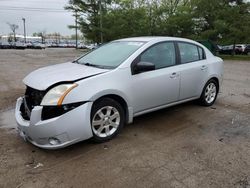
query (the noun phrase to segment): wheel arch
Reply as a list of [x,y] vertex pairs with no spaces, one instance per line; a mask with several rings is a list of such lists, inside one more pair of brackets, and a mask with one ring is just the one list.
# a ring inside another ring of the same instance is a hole
[[218,91],[216,92],[219,92],[220,88],[220,83],[219,78],[215,76],[211,76],[204,84],[204,85],[200,93],[199,97],[201,97],[203,91],[207,83],[211,80],[215,80],[218,86]]
[[206,83],[210,81],[211,80],[217,81],[216,82],[218,86],[218,91],[219,93],[220,86],[220,82],[218,77],[214,76],[212,76],[212,77],[208,79]]
[[94,104],[95,103],[99,101],[104,98],[110,98],[114,100],[120,104],[124,110],[125,116],[125,122],[128,123],[130,118],[129,115],[130,114],[129,111],[128,104],[124,98],[119,95],[115,94],[107,94],[105,95],[99,96],[98,98],[94,100]]

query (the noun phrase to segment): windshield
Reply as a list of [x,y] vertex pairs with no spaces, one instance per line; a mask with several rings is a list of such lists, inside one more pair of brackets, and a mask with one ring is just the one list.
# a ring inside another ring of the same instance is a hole
[[100,47],[84,56],[77,60],[77,63],[82,64],[88,65],[89,66],[93,66],[101,68],[114,68],[118,66],[144,44],[143,42],[139,42],[119,41],[115,41],[117,42],[112,42]]

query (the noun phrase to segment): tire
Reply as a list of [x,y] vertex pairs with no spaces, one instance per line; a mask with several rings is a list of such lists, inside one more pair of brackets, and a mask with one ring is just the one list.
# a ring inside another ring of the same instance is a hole
[[210,79],[212,80],[209,80],[206,84],[200,97],[199,102],[202,106],[212,106],[216,100],[218,94],[219,88],[218,84],[214,79]]
[[116,101],[110,98],[102,98],[94,103],[91,112],[91,127],[93,134],[92,140],[99,143],[107,141],[115,137],[120,131],[123,127],[125,123],[125,114],[124,110],[120,104]]

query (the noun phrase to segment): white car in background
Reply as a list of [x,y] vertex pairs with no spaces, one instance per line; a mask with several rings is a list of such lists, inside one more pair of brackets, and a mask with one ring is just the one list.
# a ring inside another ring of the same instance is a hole
[[187,39],[167,37],[137,37],[117,40],[104,45],[72,62],[55,65],[39,69],[29,74],[23,81],[27,87],[25,95],[17,100],[15,114],[19,132],[24,139],[41,148],[50,149],[61,148],[90,138],[98,142],[103,142],[111,139],[117,135],[126,123],[132,123],[134,117],[157,110],[185,102],[198,99],[203,106],[211,106],[215,101],[221,84],[223,73],[223,62],[221,58],[215,56],[205,47],[199,43]]
[[36,49],[45,49],[46,48],[45,44],[38,42],[34,42],[33,44],[33,48]]
[[245,50],[247,46],[246,44],[236,44],[235,47],[235,53],[238,54],[244,54],[245,52]]
[[26,49],[27,48],[27,44],[26,44],[23,42],[16,42],[13,44],[16,49]]

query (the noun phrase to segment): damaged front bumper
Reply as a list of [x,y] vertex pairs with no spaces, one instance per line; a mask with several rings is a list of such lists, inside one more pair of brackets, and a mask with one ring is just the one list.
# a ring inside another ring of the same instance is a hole
[[21,108],[22,104],[24,103],[24,99],[22,97],[17,99],[15,114],[16,121],[18,125],[18,131],[20,136],[26,140],[37,146],[41,148],[48,149],[57,149],[62,148],[80,141],[88,139],[92,137],[92,133],[90,121],[90,117],[92,102],[87,102],[59,116],[44,120],[42,118],[43,106],[35,106],[31,111],[29,120],[25,120],[22,115]]

